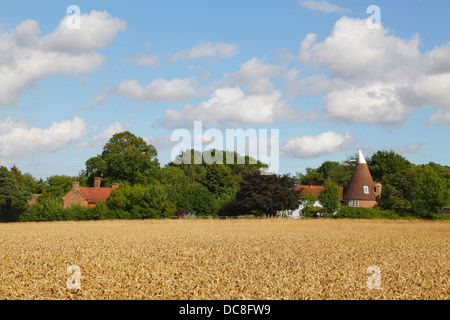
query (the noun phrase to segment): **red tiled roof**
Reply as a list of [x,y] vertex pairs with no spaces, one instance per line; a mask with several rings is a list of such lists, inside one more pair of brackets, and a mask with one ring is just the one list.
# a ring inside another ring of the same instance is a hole
[[[376,199],[375,188],[374,183],[367,164],[365,163],[359,163],[356,168],[354,173],[346,190],[345,197],[345,201],[354,200],[366,200],[375,201]],[[368,186],[368,193],[364,193],[364,186]]]
[[[322,190],[324,190],[326,189],[322,186],[304,185],[300,185],[296,187],[295,190],[296,191],[300,193],[311,193],[316,196],[318,196]],[[340,187],[340,192],[339,197],[342,202],[343,199],[343,187]]]
[[31,199],[27,201],[29,205],[33,205],[37,203],[37,199],[39,198],[40,194],[32,194],[32,198]]
[[108,188],[100,187],[96,188],[84,187],[79,187],[78,189],[81,194],[86,201],[87,199],[89,203],[93,203],[106,202],[107,199],[110,195],[112,188]]

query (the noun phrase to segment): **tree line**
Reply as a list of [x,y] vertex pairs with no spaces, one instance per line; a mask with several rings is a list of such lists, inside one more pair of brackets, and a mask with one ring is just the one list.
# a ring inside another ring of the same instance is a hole
[[[30,173],[22,173],[15,165],[10,169],[0,166],[0,221],[27,221],[105,219],[141,219],[191,215],[200,216],[232,216],[236,215],[273,216],[278,212],[297,209],[300,201],[306,203],[304,215],[316,210],[332,213],[339,209],[339,186],[345,187],[350,180],[356,165],[350,158],[340,163],[327,161],[317,168],[307,168],[305,173],[298,173],[292,177],[288,175],[265,175],[260,173],[267,165],[248,156],[242,156],[234,152],[211,150],[203,153],[193,150],[187,150],[162,168],[159,162],[156,148],[128,131],[114,134],[105,145],[101,153],[87,160],[83,171],[76,176],[54,175],[45,179],[35,179]],[[415,165],[393,151],[383,150],[366,159],[373,178],[383,184],[382,200],[378,209],[395,211],[423,217],[430,217],[450,202],[450,167],[432,163],[425,165]],[[113,183],[119,183],[119,188],[112,190],[107,202],[91,208],[76,206],[63,210],[63,197],[71,190],[73,181],[78,181],[81,187],[93,187],[95,177],[102,177],[102,187],[111,187]],[[316,199],[297,194],[295,187],[299,184],[325,185],[325,190],[320,196],[323,208],[311,208]],[[30,206],[27,202],[33,194],[40,194],[36,204]],[[236,160],[231,164],[226,164],[227,157]]]

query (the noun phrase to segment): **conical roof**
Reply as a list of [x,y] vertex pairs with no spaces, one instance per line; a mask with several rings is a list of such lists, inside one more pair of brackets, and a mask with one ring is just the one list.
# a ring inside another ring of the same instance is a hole
[[376,201],[376,196],[374,183],[367,164],[361,150],[358,150],[359,156],[359,161],[348,186],[345,192],[344,201],[355,200],[361,200]]

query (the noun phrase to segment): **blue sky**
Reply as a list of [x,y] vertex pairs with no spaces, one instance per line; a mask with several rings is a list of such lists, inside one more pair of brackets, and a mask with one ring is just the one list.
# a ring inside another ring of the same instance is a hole
[[[194,121],[202,121],[204,129],[216,128],[225,133],[226,129],[279,129],[280,160],[278,173],[304,172],[306,167],[318,167],[324,160],[343,161],[360,147],[367,156],[380,149],[393,149],[415,163],[434,162],[450,166],[450,147],[446,141],[450,135],[450,5],[450,1],[315,1],[311,0],[251,1],[0,1],[0,164],[9,167],[15,164],[20,170],[42,179],[54,174],[76,175],[84,168],[86,160],[100,153],[103,146],[114,133],[127,130],[155,145],[162,166],[170,161],[171,152],[176,144],[169,138],[176,128],[192,129]],[[74,17],[65,13],[70,5],[77,5],[81,12],[80,29],[68,30],[66,20]],[[368,28],[367,19],[375,13],[366,13],[371,4],[380,8],[381,29]]]

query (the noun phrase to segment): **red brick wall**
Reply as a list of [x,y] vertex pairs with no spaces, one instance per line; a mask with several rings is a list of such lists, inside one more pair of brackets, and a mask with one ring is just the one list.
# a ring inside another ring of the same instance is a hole
[[86,206],[84,199],[78,191],[71,190],[64,198],[64,208],[69,208],[73,205],[76,204],[84,206]]

